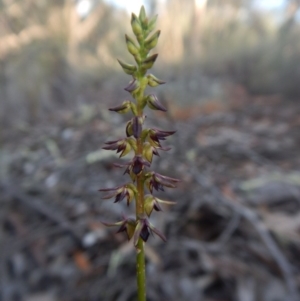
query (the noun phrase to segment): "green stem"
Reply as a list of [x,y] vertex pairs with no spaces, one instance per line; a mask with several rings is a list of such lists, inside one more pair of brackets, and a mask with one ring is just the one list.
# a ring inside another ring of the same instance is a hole
[[[137,254],[136,261],[137,277],[138,299],[138,301],[146,301],[146,286],[145,263],[144,244],[143,239],[139,238],[137,246]],[[137,175],[137,186],[138,194],[136,202],[136,219],[138,220],[140,216],[144,216],[144,187],[143,174]],[[138,155],[142,154],[143,150],[143,144],[140,138],[137,141],[137,153]]]
[[[146,284],[145,265],[145,261],[144,244],[143,239],[139,238],[137,246],[136,268],[137,274],[137,283],[138,297],[138,301],[146,301]],[[144,216],[144,177],[143,172],[137,176],[136,182],[138,192],[136,202],[136,220],[138,221],[139,218]],[[139,92],[136,96],[138,114],[139,118],[143,116],[143,109],[141,105],[142,100],[144,95],[145,86],[142,85]],[[143,155],[143,142],[141,138],[137,138],[137,148],[136,155]],[[144,76],[140,75],[139,74],[138,78],[142,84]]]
[[144,243],[142,239],[140,237],[137,246],[138,251],[136,259],[137,279],[138,297],[138,301],[146,301],[146,284],[145,265],[145,260],[144,247]]

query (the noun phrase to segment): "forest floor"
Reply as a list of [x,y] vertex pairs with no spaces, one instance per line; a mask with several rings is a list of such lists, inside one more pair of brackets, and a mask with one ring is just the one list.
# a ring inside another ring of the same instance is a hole
[[[300,102],[284,100],[278,96],[258,97],[243,96],[225,105],[213,104],[196,107],[171,109],[166,119],[150,112],[146,123],[161,129],[178,131],[165,143],[173,149],[154,158],[152,170],[183,180],[176,189],[169,189],[160,197],[177,202],[174,206],[164,207],[164,212],[154,213],[152,221],[168,238],[166,243],[150,236],[146,251],[147,261],[148,301],[184,301],[300,301]],[[114,228],[106,228],[100,221],[118,221],[122,213],[131,215],[133,207],[114,203],[110,200],[101,200],[100,188],[113,187],[128,180],[113,164],[120,160],[110,152],[101,149],[105,141],[123,136],[126,117],[107,112],[104,104],[100,107],[83,107],[75,112],[59,113],[56,120],[22,128],[3,128],[0,161],[0,221],[1,225],[0,268],[0,301],[131,301],[135,300],[135,250],[122,234],[115,234]]]

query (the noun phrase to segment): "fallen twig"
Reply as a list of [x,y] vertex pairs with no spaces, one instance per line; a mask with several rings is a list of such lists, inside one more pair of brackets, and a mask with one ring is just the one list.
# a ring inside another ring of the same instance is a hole
[[267,228],[260,218],[256,212],[238,202],[231,200],[228,196],[225,197],[217,187],[211,183],[208,177],[206,177],[198,172],[195,167],[191,167],[191,172],[193,175],[195,180],[203,187],[208,188],[215,199],[217,201],[228,207],[250,222],[254,228],[258,233],[264,243],[268,249],[271,255],[277,264],[281,271],[287,287],[289,294],[286,300],[289,301],[295,301],[299,300],[295,278],[291,265],[282,252],[269,232]]

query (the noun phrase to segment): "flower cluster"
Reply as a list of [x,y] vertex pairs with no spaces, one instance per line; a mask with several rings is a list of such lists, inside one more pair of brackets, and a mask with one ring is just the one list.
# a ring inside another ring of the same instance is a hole
[[[124,72],[132,76],[132,80],[128,84],[125,89],[135,101],[125,100],[121,104],[111,108],[109,110],[120,114],[124,114],[129,112],[133,115],[126,125],[125,132],[126,137],[116,140],[106,142],[103,148],[107,150],[112,150],[120,153],[120,157],[126,157],[130,152],[134,153],[133,158],[127,162],[120,164],[115,164],[116,167],[125,168],[124,174],[129,174],[132,182],[117,187],[99,190],[108,193],[102,197],[106,199],[114,198],[114,202],[117,203],[125,199],[128,206],[134,200],[136,204],[136,218],[131,218],[125,217],[120,221],[116,223],[103,223],[108,226],[119,226],[118,232],[125,232],[128,238],[133,240],[135,246],[137,247],[140,240],[146,242],[150,234],[154,233],[159,236],[162,240],[166,240],[165,236],[149,222],[149,218],[153,211],[162,211],[161,204],[172,204],[172,202],[161,200],[153,195],[153,191],[164,191],[164,187],[175,188],[179,180],[165,176],[150,170],[153,157],[153,155],[159,156],[159,151],[166,151],[171,149],[160,144],[168,137],[174,134],[176,131],[166,131],[155,128],[143,128],[145,121],[144,109],[147,107],[152,110],[167,111],[155,94],[145,94],[146,87],[155,87],[165,83],[149,72],[156,60],[159,54],[149,54],[152,49],[156,46],[160,34],[159,30],[151,34],[155,26],[156,20],[156,16],[151,19],[147,18],[144,7],[142,7],[138,16],[132,13],[131,22],[131,26],[136,40],[125,34],[125,38],[128,51],[134,58],[136,64],[131,64],[118,60]],[[144,193],[147,188],[148,194]]]

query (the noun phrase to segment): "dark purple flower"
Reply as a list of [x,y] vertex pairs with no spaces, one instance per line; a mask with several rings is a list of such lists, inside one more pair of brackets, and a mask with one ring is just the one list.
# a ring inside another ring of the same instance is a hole
[[103,222],[102,220],[102,224],[109,227],[114,226],[120,226],[116,233],[126,232],[127,237],[129,241],[133,236],[135,232],[136,224],[136,223],[135,219],[129,218],[127,218],[123,216],[123,219],[120,221],[115,223],[111,223]]
[[136,192],[136,187],[131,183],[123,185],[112,188],[109,188],[101,189],[98,191],[105,192],[111,192],[106,195],[103,196],[102,199],[109,199],[113,197],[115,197],[115,199],[114,203],[121,202],[125,197],[127,200],[127,204],[128,206],[133,199]]
[[155,145],[153,146],[161,146],[160,144],[160,140],[166,140],[166,137],[173,135],[176,131],[165,131],[159,130],[154,128],[149,130],[149,137],[150,141]]
[[127,140],[125,137],[125,139],[121,139],[112,141],[105,142],[106,146],[103,147],[103,149],[108,150],[116,150],[118,154],[119,153],[121,152],[120,157],[122,157],[126,155],[130,152],[132,148],[130,144]]
[[159,203],[156,198],[152,195],[146,195],[144,200],[145,211],[148,216],[150,216],[154,208],[155,211],[162,211],[161,207]]
[[139,239],[140,237],[145,243],[148,239],[151,232],[151,235],[153,232],[157,235],[164,241],[166,241],[166,237],[157,229],[150,223],[147,217],[143,217],[139,219],[136,225],[134,234],[133,236],[134,244],[136,247]]
[[165,151],[167,151],[171,149],[172,148],[167,147],[163,148],[164,147],[155,147],[149,143],[147,142],[145,143],[144,144],[143,152],[143,156],[150,164],[152,161],[153,155],[159,156],[158,149]]
[[164,191],[164,187],[175,188],[177,183],[181,181],[178,179],[173,178],[165,176],[162,175],[154,172],[151,172],[145,175],[146,179],[146,181],[145,182],[148,188],[151,193],[153,192],[153,188],[158,191]]
[[150,166],[149,162],[148,162],[142,158],[143,157],[138,155],[133,158],[131,166],[132,172],[137,175],[143,170],[145,165],[149,167]]
[[150,216],[154,208],[155,211],[162,211],[162,209],[160,205],[161,203],[166,204],[172,205],[176,203],[173,202],[162,200],[153,196],[152,194],[147,194],[149,195],[145,195],[144,200],[145,211],[148,216]]
[[150,167],[150,163],[142,158],[142,156],[138,155],[137,155],[130,161],[126,163],[120,163],[122,164],[116,163],[112,164],[116,167],[121,167],[119,168],[126,167],[124,174],[128,173],[131,177],[133,172],[134,177],[140,173],[144,168],[144,166]]

